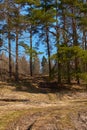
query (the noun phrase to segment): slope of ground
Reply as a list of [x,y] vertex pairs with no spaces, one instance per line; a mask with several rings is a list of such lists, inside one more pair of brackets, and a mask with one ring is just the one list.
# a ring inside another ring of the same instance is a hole
[[71,89],[59,90],[57,92],[56,88],[55,91],[49,88],[50,87],[44,89],[42,86],[39,89],[39,83],[36,84],[36,83],[35,79],[34,81],[31,85],[31,82],[27,83],[12,83],[0,82],[0,130],[86,130],[87,126],[87,93],[84,87],[83,89],[82,86],[77,86],[76,84],[72,85],[72,87]]

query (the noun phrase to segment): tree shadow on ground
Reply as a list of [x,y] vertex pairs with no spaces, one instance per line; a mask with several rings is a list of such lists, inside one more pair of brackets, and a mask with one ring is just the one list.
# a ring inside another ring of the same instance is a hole
[[41,93],[55,93],[60,92],[58,93],[66,92],[64,93],[75,92],[82,92],[87,91],[86,89],[86,85],[85,84],[81,84],[79,85],[75,83],[72,82],[71,84],[64,83],[58,84],[59,83],[55,80],[51,81],[49,81],[47,77],[43,76],[44,77],[30,77],[26,79],[20,79],[19,82],[14,82],[16,81],[8,82],[13,86],[15,86],[15,91],[25,91],[31,93],[38,93],[36,94]]

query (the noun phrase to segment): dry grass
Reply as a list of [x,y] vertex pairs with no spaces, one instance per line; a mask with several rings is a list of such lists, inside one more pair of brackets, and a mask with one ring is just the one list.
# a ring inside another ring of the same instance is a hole
[[[61,129],[60,130],[65,127],[65,123],[68,130],[69,129],[72,127],[72,122],[70,122],[70,118],[69,116],[71,112],[75,114],[76,113],[81,109],[83,108],[86,109],[87,107],[87,92],[84,92],[81,87],[82,86],[73,85],[72,88],[77,90],[78,89],[82,91],[63,91],[52,93],[53,92],[48,89],[39,88],[37,87],[27,83],[21,84],[20,83],[18,84],[12,83],[14,84],[4,82],[0,82],[0,130],[5,130],[8,124],[17,120],[24,115],[31,113],[33,114],[39,112],[43,113],[43,111],[46,111],[45,116],[41,117],[39,117],[33,127],[36,126],[37,126],[37,129],[41,127],[46,123],[49,124],[48,122],[52,122],[57,115],[59,115],[58,118],[58,124],[62,124],[60,126]],[[61,117],[59,121],[59,116]],[[49,119],[52,117],[52,120]],[[52,125],[55,127],[58,127],[56,126]],[[38,126],[39,123],[40,126]],[[67,127],[70,126],[69,128]],[[51,125],[50,127],[52,127]],[[36,117],[37,119],[37,116]]]

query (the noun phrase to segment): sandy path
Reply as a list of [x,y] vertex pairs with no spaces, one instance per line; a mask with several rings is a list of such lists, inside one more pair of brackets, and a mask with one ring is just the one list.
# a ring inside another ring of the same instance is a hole
[[[22,103],[14,105],[12,104],[6,108],[3,109],[6,110],[6,109],[13,110],[23,110],[21,109],[26,110],[24,109],[28,110],[32,108],[37,109],[37,111],[31,112],[33,113],[28,113],[26,114],[16,121],[15,121],[11,124],[10,124],[9,128],[5,129],[8,130],[58,130],[58,127],[59,127],[59,130],[61,129],[62,130],[71,129],[69,130],[74,130],[71,124],[73,123],[70,123],[70,127],[69,125],[68,127],[69,123],[64,126],[67,128],[60,128],[63,127],[61,122],[60,124],[56,121],[58,120],[59,122],[60,118],[64,120],[67,120],[67,114],[69,114],[69,115],[72,119],[72,121],[74,117],[75,118],[74,120],[76,121],[74,124],[76,128],[77,130],[82,129],[80,130],[87,130],[85,129],[87,126],[86,122],[87,118],[87,113],[85,106],[84,108],[86,102],[87,105],[87,101],[85,98],[83,101],[79,100],[67,101],[68,102],[61,101],[57,103],[48,103],[50,104],[42,103],[30,104]],[[81,117],[83,118],[81,119],[79,120],[81,121],[78,121],[78,112],[79,112],[82,113]],[[38,108],[42,108],[43,109],[38,111]],[[84,118],[83,115],[85,112],[86,114],[85,113]],[[83,123],[83,119],[84,119],[84,123]],[[83,124],[82,126],[81,124],[82,122]],[[64,122],[67,123],[67,121]],[[76,122],[78,123],[76,124],[75,124]],[[79,111],[77,112],[75,111]],[[75,117],[76,115],[77,117]],[[56,125],[60,125],[58,126]],[[84,125],[84,129],[83,128]]]

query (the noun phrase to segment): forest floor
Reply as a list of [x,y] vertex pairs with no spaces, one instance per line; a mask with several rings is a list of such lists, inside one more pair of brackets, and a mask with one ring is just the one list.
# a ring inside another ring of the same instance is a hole
[[[0,130],[87,130],[87,91],[85,86],[83,85],[78,85],[74,83],[70,85],[61,85],[59,89],[56,87],[56,83],[55,82],[49,83],[40,78],[33,78],[29,79],[29,82],[21,81],[18,83],[12,82],[6,83],[8,82],[0,82]],[[54,88],[52,88],[48,87],[50,86]]]

